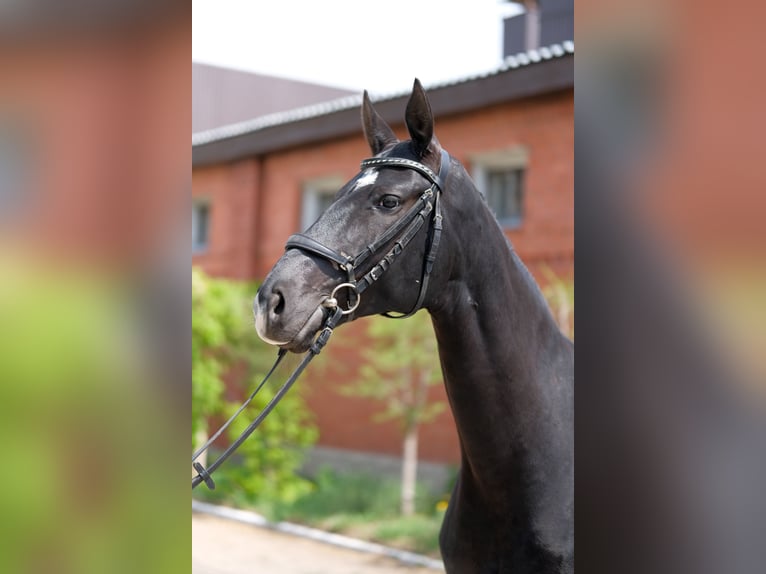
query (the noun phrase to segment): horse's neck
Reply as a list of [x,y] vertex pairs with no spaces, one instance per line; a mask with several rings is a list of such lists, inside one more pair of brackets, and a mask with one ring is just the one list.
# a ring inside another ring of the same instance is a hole
[[431,310],[440,353],[447,392],[458,429],[466,470],[480,482],[508,481],[509,473],[527,473],[526,467],[557,454],[549,452],[550,443],[560,443],[559,431],[551,426],[570,416],[571,400],[560,393],[572,382],[559,380],[566,367],[561,358],[569,344],[560,333],[539,289],[522,263],[508,245],[499,229],[492,223],[490,236],[466,244],[461,264],[470,267],[460,271],[459,280],[451,281],[444,295],[450,303]]

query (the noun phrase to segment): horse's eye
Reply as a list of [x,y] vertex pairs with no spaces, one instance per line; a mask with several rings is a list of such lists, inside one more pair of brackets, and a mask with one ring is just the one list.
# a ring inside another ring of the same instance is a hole
[[392,209],[396,208],[399,204],[399,197],[392,195],[385,195],[380,199],[379,204],[382,207],[388,209]]

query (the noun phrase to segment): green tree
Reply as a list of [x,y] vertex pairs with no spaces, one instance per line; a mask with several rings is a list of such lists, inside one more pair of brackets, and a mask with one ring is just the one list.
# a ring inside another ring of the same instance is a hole
[[[303,461],[305,450],[316,442],[318,433],[313,417],[295,387],[286,395],[258,429],[242,444],[237,452],[241,459],[241,464],[221,467],[222,490],[232,490],[225,487],[227,483],[235,485],[240,499],[247,504],[258,504],[261,509],[269,513],[283,504],[290,504],[311,491],[311,483],[296,474]],[[239,436],[273,396],[273,392],[264,389],[233,423],[228,434],[232,441]],[[225,415],[230,417],[239,405],[230,402],[224,409]],[[250,388],[254,387],[262,379],[260,372],[250,380]]]
[[441,381],[436,341],[428,314],[424,310],[408,319],[400,321],[378,317],[370,318],[366,334],[370,341],[363,352],[364,363],[355,382],[342,388],[342,392],[347,395],[371,398],[382,403],[383,409],[373,417],[375,421],[395,420],[401,428],[403,440],[402,450],[403,456],[401,483],[401,511],[403,515],[410,515],[414,513],[418,454],[418,433],[420,425],[432,421],[445,407],[444,401],[428,402],[428,388]]
[[[247,396],[263,377],[276,357],[276,350],[258,339],[252,324],[252,298],[257,289],[255,285],[211,278],[193,268],[192,273],[192,425],[193,449],[204,443],[209,434],[208,421],[211,416],[220,415],[228,418],[240,404],[236,401],[229,402],[224,399],[224,376],[228,380],[230,389],[239,389],[239,396]],[[309,484],[295,473],[302,463],[303,452],[315,442],[318,434],[312,418],[298,390],[294,387],[262,425],[237,451],[241,464],[231,460],[221,467],[216,479],[222,486],[221,491],[231,490],[226,485],[235,485],[241,499],[248,502],[278,501],[289,502],[307,490]],[[235,438],[266,404],[281,382],[279,375],[285,371],[280,367],[273,378],[231,426],[228,433],[230,439]]]
[[240,325],[237,290],[229,283],[219,280],[212,280],[196,269],[192,269],[192,427],[193,449],[205,442],[208,435],[208,417],[220,413],[223,406],[222,398],[224,389],[223,376],[230,362],[232,346],[238,341]]
[[574,281],[570,279],[564,279],[555,274],[549,267],[543,266],[542,271],[547,283],[543,289],[543,293],[562,332],[571,339],[574,339]]

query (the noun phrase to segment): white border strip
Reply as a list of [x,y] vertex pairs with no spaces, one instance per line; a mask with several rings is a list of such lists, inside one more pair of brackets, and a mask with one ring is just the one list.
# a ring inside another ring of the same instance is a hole
[[397,560],[405,564],[424,567],[444,572],[444,566],[442,561],[430,558],[416,553],[395,549],[390,547],[316,529],[297,524],[286,522],[273,523],[255,512],[215,505],[192,499],[192,511],[211,515],[281,532],[356,551],[386,556]]

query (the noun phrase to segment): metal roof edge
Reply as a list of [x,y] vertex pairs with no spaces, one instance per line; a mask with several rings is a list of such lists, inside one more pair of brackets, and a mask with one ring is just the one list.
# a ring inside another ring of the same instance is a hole
[[[312,105],[258,117],[253,119],[199,132],[192,134],[193,165],[205,164],[237,157],[228,157],[231,153],[204,154],[205,148],[222,146],[229,148],[228,142],[261,132],[274,133],[278,128],[292,124],[309,123],[324,123],[323,119],[338,113],[353,109],[358,109],[362,101],[362,95],[347,96]],[[508,56],[501,65],[486,71],[424,86],[429,95],[440,90],[461,86],[500,75],[513,70],[535,68],[537,64],[557,60],[574,53],[574,42],[569,41]],[[385,108],[385,103],[408,97],[410,90],[372,97],[380,113],[382,103]],[[539,92],[546,82],[537,80],[527,95]],[[290,144],[286,141],[282,143],[274,140],[274,146],[283,147]],[[525,96],[524,91],[516,87],[516,97]],[[331,137],[327,129],[319,137]],[[566,86],[552,85],[550,89],[559,89]],[[245,153],[233,154],[239,158]],[[449,113],[448,109],[441,113]]]

